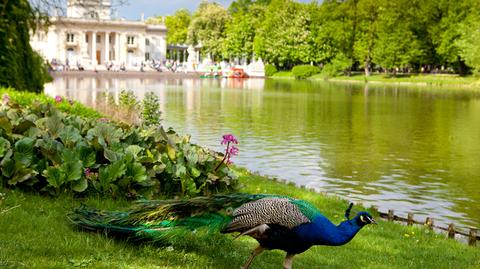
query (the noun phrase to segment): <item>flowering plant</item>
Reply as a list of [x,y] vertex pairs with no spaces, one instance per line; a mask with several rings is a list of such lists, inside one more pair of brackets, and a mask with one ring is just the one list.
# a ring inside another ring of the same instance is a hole
[[55,96],[55,100],[58,104],[59,103],[63,101],[63,98],[60,96],[59,95]]
[[[224,157],[220,163],[219,163],[215,169],[216,172],[222,163],[226,163],[228,165],[232,163],[231,158],[233,156],[238,155],[239,150],[235,145],[238,144],[238,139],[237,141],[236,137],[231,134],[225,134],[221,143],[223,145],[227,145],[226,148],[225,152]],[[230,145],[233,144],[235,144],[234,145]]]
[[10,96],[8,94],[4,94],[2,97],[3,104],[6,105],[10,102]]

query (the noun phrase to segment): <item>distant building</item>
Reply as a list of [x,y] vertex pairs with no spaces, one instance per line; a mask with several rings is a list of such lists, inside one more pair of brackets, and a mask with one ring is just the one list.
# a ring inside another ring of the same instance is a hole
[[128,21],[111,18],[111,0],[67,0],[67,16],[54,16],[50,18],[52,24],[46,32],[40,29],[31,38],[31,45],[36,50],[47,60],[51,63],[58,63],[62,65],[69,65],[72,69],[82,65],[85,69],[102,69],[111,64],[128,68],[139,68],[141,63],[151,60],[162,61],[166,59],[167,46],[166,41],[167,30],[164,24],[151,25],[141,21]]

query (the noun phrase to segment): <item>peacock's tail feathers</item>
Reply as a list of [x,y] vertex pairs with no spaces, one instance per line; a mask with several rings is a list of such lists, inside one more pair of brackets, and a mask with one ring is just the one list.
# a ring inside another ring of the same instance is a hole
[[210,197],[198,197],[185,200],[164,200],[142,201],[138,202],[136,206],[130,210],[125,212],[111,211],[102,211],[84,206],[75,209],[68,217],[73,224],[87,230],[101,230],[131,238],[141,239],[160,240],[180,235],[185,232],[200,229],[204,229],[208,231],[218,231],[224,228],[232,219],[232,214],[235,209],[248,202],[257,200],[270,195],[257,195],[238,193],[233,194],[217,195]]

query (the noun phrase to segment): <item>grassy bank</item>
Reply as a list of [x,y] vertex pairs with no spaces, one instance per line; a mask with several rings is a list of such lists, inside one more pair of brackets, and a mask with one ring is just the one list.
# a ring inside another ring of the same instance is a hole
[[[256,244],[254,240],[247,238],[232,240],[232,236],[196,234],[168,246],[145,243],[139,244],[110,238],[103,234],[80,232],[70,226],[65,216],[70,209],[83,203],[105,209],[122,208],[128,206],[129,202],[98,198],[91,198],[79,200],[67,195],[56,199],[14,191],[2,190],[6,194],[0,205],[0,268],[201,268],[239,268]],[[360,268],[480,268],[480,248],[469,247],[462,243],[452,240],[447,240],[444,235],[435,234],[421,227],[408,227],[382,221],[378,225],[365,228],[347,245],[340,247],[315,247],[295,258],[293,268],[346,268],[354,266]],[[247,192],[284,194],[308,200],[315,204],[330,218],[337,223],[341,221],[347,203],[334,197],[329,197],[268,180],[239,171],[242,186],[241,191]],[[279,268],[285,255],[280,251],[269,251],[259,256],[254,262],[252,268]]]
[[[395,77],[383,74],[372,74],[371,76],[367,77],[362,74],[354,74],[351,76],[339,76],[328,79],[328,81],[337,82],[368,83],[396,84],[403,85],[441,86],[471,88],[480,88],[480,78],[473,76],[466,76],[464,77],[456,75],[403,75],[398,75]],[[286,71],[275,73],[271,78],[282,79],[288,78],[290,79],[294,79],[292,72]],[[307,79],[311,80],[325,80],[324,75],[318,74]]]

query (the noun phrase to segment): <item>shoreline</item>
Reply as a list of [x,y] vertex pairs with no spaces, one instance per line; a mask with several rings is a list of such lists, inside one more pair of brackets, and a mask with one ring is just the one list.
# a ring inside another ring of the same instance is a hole
[[50,72],[50,74],[53,78],[60,77],[77,77],[92,76],[101,78],[106,77],[113,77],[136,78],[199,78],[202,73],[198,72],[177,72],[165,71],[161,72],[155,71],[146,71],[142,72],[138,71],[123,71],[119,72],[107,71],[102,70],[97,72],[93,71],[85,70],[87,71],[60,71]]

